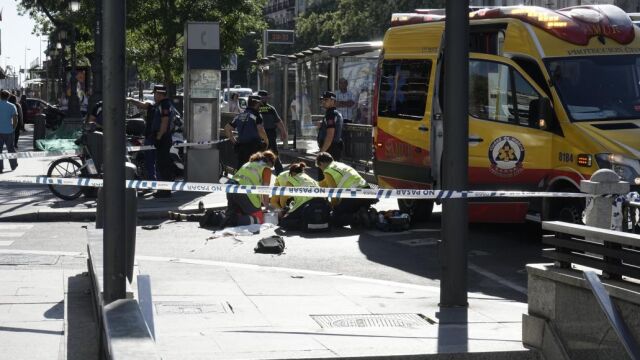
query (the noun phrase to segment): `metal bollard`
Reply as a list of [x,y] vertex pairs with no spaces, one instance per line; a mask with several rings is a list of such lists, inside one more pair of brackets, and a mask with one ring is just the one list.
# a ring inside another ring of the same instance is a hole
[[44,139],[46,135],[46,118],[44,115],[40,115],[35,117],[34,122],[33,146],[33,150],[37,150],[36,143],[37,140]]
[[[137,215],[137,189],[125,189],[125,231],[126,253],[127,277],[130,283],[132,282],[135,257],[136,237]],[[125,176],[127,180],[132,180],[135,178],[137,168],[134,163],[126,162]]]

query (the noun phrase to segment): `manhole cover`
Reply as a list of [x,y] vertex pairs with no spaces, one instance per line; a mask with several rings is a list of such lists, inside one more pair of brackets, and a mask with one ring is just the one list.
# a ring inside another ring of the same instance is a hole
[[215,313],[228,313],[228,308],[226,304],[216,303],[203,303],[181,302],[157,302],[155,305],[158,314],[192,314]]
[[58,262],[59,256],[51,255],[42,255],[20,254],[2,254],[0,257],[0,265],[53,265]]
[[310,315],[322,328],[335,328],[358,327],[391,327],[412,328],[423,327],[436,323],[422,314],[356,314],[352,315]]

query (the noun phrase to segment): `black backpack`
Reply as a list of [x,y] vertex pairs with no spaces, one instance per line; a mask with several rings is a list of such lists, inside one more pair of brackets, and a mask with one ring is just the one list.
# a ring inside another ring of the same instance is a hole
[[275,235],[268,237],[264,238],[258,241],[257,246],[254,248],[254,252],[258,253],[273,254],[281,254],[285,248],[285,244],[284,239],[280,236]]
[[321,201],[311,200],[305,207],[303,210],[302,223],[302,230],[308,232],[315,232],[330,231],[330,216],[331,208],[329,204],[326,200]]

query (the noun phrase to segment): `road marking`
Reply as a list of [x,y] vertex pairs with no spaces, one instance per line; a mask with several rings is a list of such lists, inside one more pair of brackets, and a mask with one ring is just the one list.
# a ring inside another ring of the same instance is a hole
[[430,246],[437,245],[439,240],[440,239],[432,238],[417,238],[415,239],[409,239],[405,240],[397,241],[397,243],[407,246],[413,247],[424,246]]
[[77,252],[50,251],[31,250],[25,249],[0,249],[0,254],[23,254],[44,255],[67,256],[87,256],[87,253]]
[[26,233],[22,232],[19,232],[21,233],[0,233],[0,238],[15,238],[23,236]]
[[0,241],[0,246],[9,246],[15,241]]
[[0,224],[0,230],[26,230],[30,229],[35,225],[21,224]]
[[504,286],[512,289],[525,295],[527,295],[527,288],[521,286],[501,277],[478,266],[471,263],[469,263],[468,268],[473,271],[498,283]]

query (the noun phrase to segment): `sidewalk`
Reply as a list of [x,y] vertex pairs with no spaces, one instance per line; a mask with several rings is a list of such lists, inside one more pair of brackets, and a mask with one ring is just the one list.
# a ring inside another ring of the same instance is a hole
[[[538,354],[525,349],[522,344],[522,314],[527,312],[527,304],[479,294],[469,294],[469,308],[439,308],[439,288],[348,276],[335,273],[231,263],[207,260],[149,256],[137,256],[136,275],[149,275],[151,286],[152,308],[141,313],[152,313],[153,319],[147,322],[155,339],[157,355],[163,359],[290,359],[313,358],[389,358],[406,358],[418,354],[422,359],[538,359]],[[92,263],[102,263],[100,240],[91,243]],[[149,295],[139,294],[135,281],[132,286],[134,297],[144,303]],[[135,339],[128,339],[127,346],[135,348]]]
[[[96,199],[82,196],[76,200],[68,201],[58,198],[52,194],[47,186],[39,185],[8,183],[2,183],[3,177],[35,176],[46,175],[50,163],[57,158],[35,158],[31,159],[19,159],[19,167],[14,171],[9,171],[8,161],[5,161],[5,172],[0,175],[0,221],[84,221],[95,220],[96,206]],[[225,194],[213,194],[178,192],[174,192],[172,197],[167,199],[158,199],[148,196],[138,198],[138,218],[165,218],[168,210],[187,212],[194,212],[198,210],[198,204],[201,200],[206,207],[221,207],[226,206],[226,199]],[[20,137],[19,152],[32,151],[32,130]]]
[[39,359],[82,360],[97,359],[98,349],[98,341],[97,324],[94,319],[90,290],[91,284],[86,272],[86,255],[82,254],[48,252],[41,254],[37,252],[4,250],[0,250],[0,350],[0,359]]

